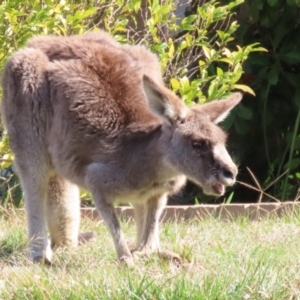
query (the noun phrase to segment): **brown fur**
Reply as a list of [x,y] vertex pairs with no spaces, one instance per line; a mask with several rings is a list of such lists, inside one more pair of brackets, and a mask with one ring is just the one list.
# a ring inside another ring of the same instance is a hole
[[15,154],[15,164],[24,190],[30,242],[30,256],[35,260],[51,260],[51,251],[47,238],[47,227],[50,232],[52,244],[76,246],[78,242],[79,214],[79,198],[77,185],[92,192],[97,207],[112,235],[119,259],[132,263],[132,255],[126,243],[113,207],[113,202],[130,202],[134,205],[138,234],[136,251],[143,253],[156,250],[159,246],[158,229],[159,218],[166,203],[167,195],[178,191],[183,185],[187,177],[203,187],[207,194],[223,194],[225,185],[234,184],[237,169],[224,148],[226,135],[217,125],[241,99],[240,93],[229,98],[189,109],[177,96],[163,86],[162,78],[157,57],[142,46],[120,45],[104,32],[82,36],[62,37],[37,37],[29,41],[26,47],[15,53],[5,66],[2,83],[3,87],[2,113],[8,132],[12,149]]

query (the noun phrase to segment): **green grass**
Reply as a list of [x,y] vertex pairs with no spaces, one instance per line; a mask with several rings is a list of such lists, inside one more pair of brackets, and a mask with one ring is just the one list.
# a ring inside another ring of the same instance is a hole
[[[97,237],[92,241],[75,249],[58,249],[55,253],[52,267],[34,265],[26,259],[26,226],[24,213],[10,214],[6,213],[0,214],[0,299],[145,299],[211,299],[215,300],[232,299],[300,299],[300,215],[286,216],[280,219],[274,217],[258,221],[248,221],[245,217],[231,222],[211,218],[180,223],[167,223],[161,227],[162,249],[175,251],[183,257],[184,263],[179,267],[169,262],[161,260],[155,255],[137,262],[133,269],[117,263],[112,241],[103,223],[91,221],[87,219],[82,220],[82,231],[94,231]],[[135,229],[132,223],[122,223],[127,239],[133,241],[135,234]]]

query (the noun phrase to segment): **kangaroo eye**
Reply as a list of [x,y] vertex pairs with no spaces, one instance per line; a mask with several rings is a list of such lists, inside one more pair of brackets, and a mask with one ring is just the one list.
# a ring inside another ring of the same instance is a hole
[[205,140],[199,140],[201,141],[197,140],[199,141],[192,141],[192,146],[195,150],[203,152],[205,152],[209,150],[209,142]]

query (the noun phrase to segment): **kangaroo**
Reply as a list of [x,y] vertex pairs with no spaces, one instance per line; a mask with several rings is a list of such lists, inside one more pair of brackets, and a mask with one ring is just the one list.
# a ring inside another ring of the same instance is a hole
[[[157,57],[143,46],[121,45],[106,33],[101,32],[80,36],[61,37],[41,36],[30,39],[26,47],[16,52],[5,65],[2,80],[3,93],[2,115],[10,140],[11,148],[15,156],[15,165],[25,197],[25,206],[28,222],[29,246],[29,257],[34,261],[51,262],[52,246],[78,246],[80,215],[79,186],[92,193],[97,208],[111,234],[119,260],[132,264],[134,255],[143,255],[159,250],[159,220],[169,195],[177,192],[183,187],[187,178],[201,186],[206,194],[219,196],[224,194],[225,186],[234,185],[238,170],[225,148],[226,134],[217,124],[225,118],[233,107],[239,103],[242,97],[240,93],[235,93],[228,98],[188,108],[177,96],[164,86]],[[113,206],[116,203],[132,202],[137,228],[137,242],[135,251],[129,250]],[[51,245],[47,237],[48,230],[50,234]]]

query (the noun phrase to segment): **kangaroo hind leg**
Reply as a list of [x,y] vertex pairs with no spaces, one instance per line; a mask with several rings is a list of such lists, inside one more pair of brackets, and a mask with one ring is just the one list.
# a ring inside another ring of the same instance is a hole
[[46,218],[51,238],[51,246],[78,246],[78,238],[80,219],[80,209],[79,190],[77,186],[58,175],[55,175],[50,178],[47,193],[46,214]]
[[76,247],[80,243],[90,240],[93,236],[92,232],[79,233],[80,219],[80,200],[78,187],[59,175],[55,175],[50,178],[47,194],[46,216],[49,232],[50,230],[51,242],[52,247],[59,246]]
[[28,222],[29,246],[29,256],[35,261],[43,260],[50,263],[51,257],[51,250],[48,244],[47,233],[47,229],[44,212],[46,199],[49,171],[49,163],[46,144],[47,130],[47,120],[49,120],[49,114],[48,87],[46,77],[46,72],[48,61],[47,57],[41,51],[27,48],[17,51],[7,63],[2,74],[3,97],[1,105],[2,111],[2,119],[5,123],[10,140],[10,145],[15,155],[15,159],[14,164],[19,176],[25,199],[25,206]]
[[29,257],[35,262],[42,261],[49,264],[51,261],[52,253],[47,236],[47,228],[44,214],[48,179],[46,168],[41,168],[42,162],[39,164],[39,170],[27,159],[24,156],[21,160],[18,155],[16,155],[14,164],[18,172],[25,199],[25,207],[28,225],[29,245]]

